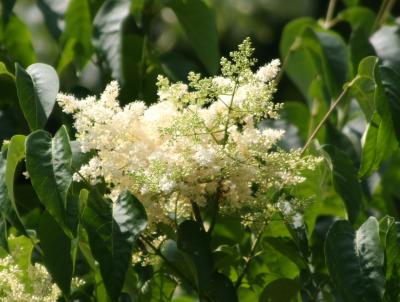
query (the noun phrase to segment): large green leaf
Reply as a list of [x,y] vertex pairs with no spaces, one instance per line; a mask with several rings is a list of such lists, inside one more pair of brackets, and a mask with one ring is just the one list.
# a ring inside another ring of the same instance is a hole
[[1,39],[9,55],[22,65],[27,66],[34,63],[36,60],[36,56],[32,44],[32,39],[31,34],[27,26],[16,16],[12,15],[9,21],[5,27],[4,27]]
[[334,146],[328,146],[324,149],[328,152],[332,162],[332,178],[334,187],[336,191],[342,198],[346,206],[347,211],[349,219],[353,224],[356,220],[360,211],[362,203],[362,193],[360,184],[357,178],[357,172],[353,163],[347,154],[343,152]]
[[201,295],[205,290],[213,273],[214,267],[210,244],[210,239],[198,222],[188,220],[181,223],[178,228],[177,245],[180,250],[184,252],[185,257],[189,266],[192,278],[196,281],[196,285],[200,294]]
[[371,216],[356,232],[348,221],[338,221],[333,224],[327,235],[325,243],[325,251],[326,263],[330,273],[331,278],[336,288],[345,302],[356,302],[361,301],[370,302],[377,302],[382,301],[385,280],[384,273],[384,251],[379,238],[379,226],[378,221]]
[[65,16],[65,20],[66,26],[61,38],[63,46],[63,50],[57,69],[60,73],[69,63],[74,62],[78,70],[83,69],[85,65],[90,58],[93,52],[93,48],[91,43],[92,31],[92,22],[90,13],[89,0],[70,0]]
[[209,281],[209,285],[207,289],[207,296],[214,302],[238,302],[238,298],[234,287],[232,281],[226,276],[218,272],[214,272],[211,276],[211,278]]
[[322,29],[316,21],[310,18],[303,18],[290,22],[284,29],[280,45],[280,50],[283,60],[287,62],[286,70],[289,76],[298,87],[305,97],[308,97],[310,86],[317,76],[324,78],[324,84],[328,89],[331,97],[336,97],[341,91],[343,85],[349,76],[349,70],[348,66],[349,56],[346,46],[342,39],[336,33]]
[[20,106],[31,130],[39,129],[44,127],[52,111],[56,101],[56,97],[59,89],[59,82],[57,74],[51,66],[41,63],[36,63],[31,65],[25,70],[18,64],[16,64],[16,82],[17,90]]
[[101,7],[95,17],[93,24],[93,45],[99,52],[106,63],[108,68],[111,70],[112,77],[120,81],[123,79],[122,72],[122,61],[121,57],[122,37],[122,25],[124,20],[129,14],[131,1],[127,0],[107,0]]
[[[117,301],[122,289],[125,278],[125,274],[131,261],[131,254],[133,241],[146,226],[146,215],[143,206],[127,191],[121,193],[115,205],[112,205],[110,200],[103,199],[97,192],[91,191],[88,198],[87,204],[83,214],[83,222],[89,237],[89,243],[93,257],[99,262],[101,275],[103,280],[108,294],[112,301]],[[115,212],[115,218],[113,207],[118,208]]]
[[70,234],[65,222],[66,218],[65,213],[67,206],[67,194],[72,181],[72,171],[71,167],[72,155],[68,134],[66,129],[63,125],[53,138],[48,132],[41,130],[35,131],[27,137],[26,144],[26,165],[31,179],[32,185],[41,201],[47,210],[66,232]]
[[44,212],[41,217],[40,220],[38,236],[40,241],[40,246],[43,252],[43,261],[53,280],[63,292],[64,294],[68,295],[70,291],[72,272],[72,262],[70,250],[71,250],[71,242],[57,223],[48,212]]
[[215,15],[213,10],[205,0],[194,0],[190,1],[182,0],[172,0],[168,3],[174,11],[182,27],[193,47],[198,57],[207,69],[209,73],[214,74],[218,71],[220,55],[219,56],[218,35],[216,25]]

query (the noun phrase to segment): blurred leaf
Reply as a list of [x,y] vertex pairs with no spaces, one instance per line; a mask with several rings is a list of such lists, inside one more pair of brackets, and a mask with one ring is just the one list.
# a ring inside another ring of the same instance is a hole
[[385,62],[389,62],[392,67],[398,72],[400,72],[400,35],[399,26],[395,25],[384,25],[371,36],[370,41],[374,48],[379,58]]
[[65,30],[62,34],[61,39],[63,46],[63,51],[56,70],[60,73],[66,66],[74,61],[78,71],[82,70],[92,55],[93,51],[91,42],[92,32],[92,27],[89,3],[88,0],[70,0],[65,16],[65,24],[66,22]]
[[334,223],[328,232],[325,244],[325,251],[326,263],[330,273],[331,278],[336,288],[345,302],[369,301],[374,302],[382,301],[383,289],[385,281],[383,268],[384,262],[384,252],[379,237],[379,226],[376,218],[370,217],[356,232],[348,221],[341,220]]
[[338,149],[334,146],[327,146],[325,149],[328,153],[331,159],[333,167],[332,174],[333,184],[336,191],[342,198],[346,206],[347,211],[350,222],[354,223],[359,215],[362,203],[362,193],[360,184],[357,178],[357,172],[353,164],[348,155],[347,155]]
[[291,22],[285,26],[280,45],[280,51],[284,61],[288,61],[286,70],[289,76],[307,99],[309,97],[308,92],[311,84],[318,75],[324,79],[324,83],[327,87],[332,98],[338,95],[341,91],[343,85],[348,78],[349,74],[348,64],[349,56],[346,46],[340,36],[331,31],[324,30],[318,26],[315,20],[308,18],[302,18]]
[[269,244],[276,250],[296,264],[299,268],[299,269],[303,269],[307,267],[307,263],[300,252],[299,251],[296,245],[290,238],[284,237],[265,237],[264,240]]
[[342,1],[345,5],[349,7],[356,6],[359,2],[359,0],[342,0]]
[[16,80],[17,92],[21,108],[28,123],[31,130],[39,129],[44,127],[53,109],[59,88],[59,82],[57,74],[53,68],[49,65],[41,63],[36,63],[29,66],[25,71],[17,62],[16,67]]
[[69,1],[61,0],[37,0],[38,7],[41,11],[44,16],[44,20],[50,33],[57,41],[61,35],[64,29],[64,18]]
[[236,294],[236,291],[231,280],[223,274],[216,272],[214,272],[211,277],[209,281],[209,285],[207,289],[207,295],[212,301],[217,302],[238,302],[238,298]]
[[111,71],[112,77],[120,81],[123,79],[122,72],[122,61],[121,57],[122,37],[122,25],[125,18],[129,15],[130,9],[130,0],[106,0],[97,13],[93,22],[93,44],[104,60],[107,66]]
[[340,11],[337,17],[339,20],[348,22],[352,26],[353,31],[361,29],[364,33],[369,34],[371,33],[374,23],[376,17],[374,12],[366,7],[358,6],[360,7],[351,7],[344,10]]
[[259,302],[290,302],[294,300],[298,293],[300,289],[300,285],[299,285],[298,281],[290,279],[285,278],[281,278],[273,281],[266,286],[262,292],[259,298]]
[[16,16],[12,15],[7,25],[5,25],[2,32],[1,39],[9,55],[14,58],[14,60],[18,62],[23,66],[27,66],[34,63],[36,60],[36,56],[32,44],[32,39],[31,34],[27,26]]
[[1,0],[2,12],[2,20],[4,24],[7,24],[9,20],[12,15],[12,13],[16,0]]
[[41,215],[38,236],[40,240],[40,246],[43,252],[43,261],[52,278],[65,295],[69,295],[72,275],[72,261],[70,252],[71,248],[71,241],[65,234],[58,224],[47,211]]
[[174,11],[186,35],[193,47],[195,52],[210,74],[215,74],[218,70],[220,57],[218,43],[218,35],[216,25],[215,15],[213,10],[205,0],[194,0],[190,1],[182,0],[171,0],[168,4]]
[[66,233],[71,236],[71,233],[66,224],[67,192],[72,182],[72,171],[71,167],[72,155],[69,139],[66,128],[63,125],[53,138],[48,132],[41,130],[36,131],[29,135],[26,140],[26,164],[31,180],[33,186],[41,202]]
[[113,206],[110,200],[104,200],[96,191],[91,191],[88,198],[87,205],[83,214],[83,221],[89,237],[89,243],[93,256],[99,264],[102,278],[106,289],[109,296],[112,301],[116,301],[120,295],[125,279],[125,274],[131,261],[132,243],[134,238],[136,238],[146,225],[146,217],[143,207],[129,192],[125,191],[118,197],[117,206],[117,211],[114,219]]
[[206,289],[213,272],[213,260],[210,245],[209,238],[198,222],[188,220],[181,223],[178,228],[177,235],[177,245],[180,250],[183,251],[191,272],[191,274],[196,281],[197,288],[200,293],[203,293]]

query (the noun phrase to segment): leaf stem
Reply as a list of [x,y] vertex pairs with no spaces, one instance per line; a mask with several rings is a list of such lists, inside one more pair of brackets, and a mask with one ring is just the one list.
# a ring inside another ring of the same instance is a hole
[[196,202],[191,201],[191,204],[194,217],[196,221],[200,224],[202,229],[204,230],[204,225],[200,210],[200,209]]
[[317,126],[308,139],[306,143],[302,149],[300,154],[303,155],[304,153],[308,148],[312,141],[316,136],[333,111],[339,103],[344,97],[347,93],[348,91],[354,83],[358,78],[358,76],[356,76],[351,82],[345,85],[345,87],[337,98],[331,105],[329,109]]
[[328,7],[326,16],[324,24],[324,28],[328,29],[331,25],[331,21],[333,17],[334,12],[337,0],[330,0]]
[[255,240],[252,245],[249,255],[246,260],[245,265],[241,273],[235,283],[234,288],[236,290],[239,288],[252,260],[253,260],[256,253],[256,249],[262,237],[262,235],[267,225],[267,223],[264,223],[264,224],[258,233]]

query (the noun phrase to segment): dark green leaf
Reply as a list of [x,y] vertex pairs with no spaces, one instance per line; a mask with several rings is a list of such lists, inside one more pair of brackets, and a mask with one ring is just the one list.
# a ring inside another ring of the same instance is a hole
[[290,238],[284,237],[265,237],[264,240],[276,250],[296,264],[299,268],[299,269],[303,269],[307,267],[307,262],[299,251],[297,246],[296,245]]
[[133,244],[138,234],[145,230],[147,223],[147,216],[144,207],[136,197],[132,195],[129,191],[125,190],[120,194],[113,207],[113,217],[118,226],[120,231],[124,234],[128,235],[127,240],[132,244]]
[[119,1],[115,0],[107,0],[101,7],[95,17],[93,24],[93,44],[103,57],[108,67],[111,71],[112,77],[120,81],[123,79],[122,72],[122,61],[121,57],[122,37],[122,25],[124,20],[129,14],[130,4],[130,0],[123,0]]
[[67,206],[67,194],[72,181],[72,172],[71,168],[72,154],[66,127],[62,126],[53,139],[48,132],[41,130],[35,131],[27,137],[26,144],[26,164],[31,180],[33,186],[40,200],[47,210],[66,232],[70,235],[65,221],[66,219],[65,213]]
[[285,278],[281,278],[273,281],[266,286],[262,292],[259,298],[259,302],[291,302],[295,298],[299,291],[300,287],[298,281],[290,279]]
[[383,246],[385,250],[385,254],[386,278],[388,280],[393,277],[393,273],[400,264],[399,258],[400,254],[400,235],[399,237],[400,226],[398,222],[395,222],[394,218],[389,216],[384,216],[379,222],[379,228],[380,238]]
[[226,276],[218,272],[214,272],[211,277],[209,281],[209,285],[207,289],[207,296],[214,302],[238,302],[238,298],[234,287],[232,281]]
[[369,301],[374,302],[382,301],[383,292],[385,280],[384,275],[384,253],[379,236],[379,225],[375,218],[371,217],[355,232],[349,221],[339,221],[335,222],[328,232],[325,244],[325,251],[326,263],[330,273],[331,278],[336,288],[345,302]]
[[334,146],[329,146],[325,148],[330,156],[332,163],[332,176],[334,187],[336,191],[342,198],[346,206],[347,211],[349,219],[353,224],[356,220],[360,212],[362,201],[362,193],[360,184],[357,178],[357,172],[353,163],[347,155],[338,149]]
[[199,292],[203,292],[207,286],[213,272],[214,267],[210,244],[209,237],[200,225],[200,224],[194,221],[188,220],[181,223],[178,228],[178,234],[177,245],[180,250],[184,252],[191,272],[192,277],[196,280],[196,284]]
[[218,71],[220,55],[219,56],[218,37],[215,16],[213,9],[209,6],[207,2],[203,0],[194,0],[190,1],[180,0],[172,0],[168,3],[174,11],[182,27],[193,47],[198,57],[207,69],[209,73],[214,74]]
[[83,221],[89,237],[89,242],[93,256],[99,263],[101,275],[108,294],[112,301],[116,301],[120,295],[124,282],[127,269],[131,261],[132,242],[144,228],[146,224],[146,217],[142,206],[130,193],[125,191],[119,196],[116,215],[114,219],[113,207],[110,200],[103,199],[96,191],[91,191],[88,198],[87,205],[83,214]]
[[12,14],[12,13],[16,0],[1,0],[2,12],[2,19],[4,24],[7,24]]
[[48,212],[45,212],[41,215],[38,235],[40,242],[40,246],[43,252],[43,261],[53,280],[63,292],[64,294],[68,295],[70,291],[72,272],[72,262],[70,250],[71,250],[71,242],[57,223]]
[[46,125],[47,120],[51,113],[55,104],[56,98],[59,88],[59,82],[58,77],[54,69],[48,65],[40,63],[31,64],[25,71],[19,64],[16,64],[16,80],[17,92],[21,108],[28,123],[31,130],[34,130],[42,128]]

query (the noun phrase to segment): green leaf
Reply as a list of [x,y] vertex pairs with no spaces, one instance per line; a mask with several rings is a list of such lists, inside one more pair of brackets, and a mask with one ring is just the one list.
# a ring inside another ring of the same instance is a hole
[[5,175],[5,179],[8,195],[14,210],[19,220],[21,220],[16,203],[15,198],[15,194],[14,181],[17,175],[16,176],[18,164],[25,158],[25,136],[21,135],[16,135],[11,138],[10,143],[8,147],[6,168]]
[[350,93],[355,97],[363,112],[368,122],[371,118],[375,110],[375,102],[374,98],[375,94],[375,76],[374,76],[376,65],[377,67],[378,57],[370,56],[363,59],[360,63],[358,67],[358,71],[356,80],[353,83],[350,88]]
[[189,266],[192,277],[196,282],[197,287],[200,293],[203,293],[206,288],[213,273],[213,260],[210,245],[209,237],[200,225],[200,224],[194,221],[188,220],[181,223],[178,228],[177,235],[177,245],[180,250],[184,252],[185,257]]
[[35,131],[28,136],[26,140],[26,164],[31,180],[32,185],[41,201],[47,210],[68,235],[72,235],[66,225],[67,194],[72,181],[72,171],[71,167],[72,153],[66,128],[63,126],[57,132],[53,139],[48,132],[41,130]]
[[9,20],[12,15],[12,13],[16,0],[1,0],[2,12],[2,20],[4,24],[7,24]]
[[332,162],[332,178],[334,187],[336,191],[342,198],[345,204],[347,211],[349,219],[353,224],[359,215],[362,203],[362,192],[360,184],[357,178],[357,171],[349,157],[349,156],[338,149],[334,146],[328,146],[324,149],[328,152]]
[[307,262],[303,257],[295,243],[289,238],[287,237],[265,237],[263,240],[265,241],[270,245],[276,250],[296,264],[299,268],[300,269],[305,269],[307,266]]
[[65,295],[69,295],[72,275],[72,261],[70,252],[71,248],[71,242],[57,223],[48,212],[44,212],[41,217],[40,220],[38,235],[40,242],[40,246],[43,252],[43,261],[52,278]]
[[146,229],[147,223],[147,216],[145,210],[143,206],[138,199],[127,190],[125,190],[120,194],[113,207],[113,217],[118,226],[120,231],[124,234],[128,235],[127,240],[133,245],[138,235],[139,234]]
[[70,0],[65,16],[65,20],[66,26],[61,38],[63,49],[60,60],[57,67],[57,71],[60,72],[70,63],[74,61],[78,71],[83,69],[93,53],[93,48],[91,43],[92,31],[92,23],[89,4],[88,0]]
[[266,286],[263,290],[259,298],[259,302],[291,302],[297,295],[300,289],[300,285],[299,285],[298,281],[286,278],[282,278],[273,281]]
[[193,47],[197,55],[210,74],[215,74],[218,70],[220,57],[218,43],[218,35],[216,26],[215,13],[205,0],[194,0],[190,1],[182,0],[171,0],[168,5],[173,9],[186,35]]
[[399,46],[400,44],[400,40],[399,25],[384,25],[371,36],[370,41],[374,48],[378,57],[384,61],[388,62],[400,73],[400,50]]
[[95,17],[93,24],[93,39],[92,41],[94,46],[104,58],[107,65],[111,72],[112,77],[120,81],[123,79],[122,72],[122,61],[121,57],[122,37],[122,25],[125,18],[129,15],[130,9],[130,0],[107,0],[101,7]]
[[322,29],[312,18],[302,18],[291,22],[285,26],[280,45],[280,49],[281,55],[287,63],[286,70],[289,76],[306,98],[309,98],[308,93],[311,84],[317,76],[322,77],[331,97],[336,97],[341,91],[343,85],[349,76],[349,71],[348,67],[349,55],[344,42],[336,33]]
[[350,7],[358,5],[359,1],[360,0],[342,0],[342,1],[346,6]]
[[59,82],[57,74],[51,66],[41,63],[36,63],[31,65],[25,70],[18,64],[16,64],[16,82],[17,90],[20,106],[31,130],[39,129],[44,127],[52,111],[56,101],[56,97],[59,89]]
[[114,206],[118,208],[113,214],[113,206],[110,200],[106,200],[102,198],[95,191],[91,191],[88,198],[87,205],[83,214],[83,222],[89,237],[89,242],[93,256],[98,261],[102,278],[108,294],[112,301],[116,301],[120,295],[124,283],[126,270],[131,262],[132,243],[146,226],[146,216],[142,205],[127,191],[122,192]]
[[207,289],[207,295],[212,301],[217,302],[238,302],[238,298],[234,287],[232,281],[226,276],[218,272],[214,272],[211,277],[209,281],[209,285]]
[[326,263],[330,273],[331,278],[336,288],[345,302],[369,301],[374,302],[382,301],[383,292],[385,280],[384,273],[384,251],[380,242],[378,221],[371,216],[356,232],[348,221],[341,220],[334,223],[328,232],[325,243],[325,251]]
[[8,53],[14,60],[14,61],[18,62],[23,66],[27,66],[34,63],[36,60],[36,56],[32,44],[32,39],[31,34],[27,26],[16,16],[12,15],[8,23],[4,28],[3,35],[1,39]]
[[381,119],[376,112],[372,117],[369,123],[368,123],[362,139],[362,144],[361,163],[358,175],[359,178],[363,178],[369,175],[380,166],[382,159],[377,158],[376,153],[377,155],[377,137],[379,132],[379,128],[381,123]]
[[385,263],[386,279],[388,280],[393,277],[393,274],[396,269],[396,266],[400,265],[399,259],[400,253],[400,247],[399,242],[400,236],[398,235],[400,230],[400,226],[399,222],[395,222],[394,218],[389,216],[384,216],[379,222],[379,228],[380,238],[383,246],[385,250]]

